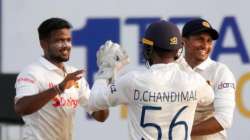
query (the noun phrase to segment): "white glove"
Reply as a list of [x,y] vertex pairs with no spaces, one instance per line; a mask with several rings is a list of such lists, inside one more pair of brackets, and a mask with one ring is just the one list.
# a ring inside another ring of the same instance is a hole
[[127,53],[124,49],[124,48],[120,46],[120,45],[109,40],[107,41],[106,41],[104,45],[101,46],[96,55],[97,57],[97,64],[99,69],[96,75],[95,74],[95,79],[103,79],[114,80],[116,76],[116,73],[122,69],[124,65],[128,64],[129,62],[129,58]]

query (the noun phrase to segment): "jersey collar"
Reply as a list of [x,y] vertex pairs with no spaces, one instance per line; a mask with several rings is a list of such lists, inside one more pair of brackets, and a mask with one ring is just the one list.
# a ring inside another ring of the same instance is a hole
[[180,56],[182,57],[179,57],[176,61],[176,63],[178,63],[187,68],[191,68],[187,62],[184,57]]
[[194,70],[198,69],[199,70],[205,70],[208,66],[209,68],[209,66],[212,62],[211,58],[209,56],[207,59],[200,64],[195,67],[194,66]]
[[50,62],[42,56],[41,58],[40,56],[39,62],[49,70],[58,70],[59,68],[52,63]]

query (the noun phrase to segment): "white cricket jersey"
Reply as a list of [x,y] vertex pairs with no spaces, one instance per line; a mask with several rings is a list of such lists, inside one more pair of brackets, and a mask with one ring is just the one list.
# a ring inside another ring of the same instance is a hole
[[[194,124],[197,124],[210,118],[214,115],[215,118],[220,124],[224,129],[230,128],[232,123],[233,118],[233,114],[235,106],[235,94],[236,84],[235,79],[232,73],[227,66],[221,63],[217,62],[214,61],[209,58],[202,63],[194,68],[195,71],[199,73],[210,83],[214,90],[214,96],[215,98],[213,104],[203,107],[198,106],[196,112]],[[192,140],[226,140],[227,138],[226,131],[224,130],[217,133],[209,135],[192,137]]]
[[[129,136],[131,140],[189,140],[193,122],[196,106],[198,102],[201,104],[210,104],[213,99],[213,90],[200,75],[193,71],[190,67],[186,67],[176,63],[170,63],[168,64],[157,64],[153,65],[148,69],[139,70],[130,72],[118,78],[115,83],[108,86],[107,85],[105,80],[96,80],[91,91],[89,102],[89,108],[92,110],[99,110],[107,108],[107,107],[122,104],[127,104],[128,110]],[[207,91],[205,92],[200,92],[201,90]]]
[[[72,140],[72,132],[74,124],[74,119],[76,107],[80,105],[86,107],[89,96],[90,90],[86,81],[83,77],[82,79],[78,80],[76,85],[70,88],[65,90],[61,95],[57,95],[44,106],[36,112],[22,117],[25,123],[24,129],[23,136],[22,140]],[[56,85],[63,81],[63,80],[66,75],[63,71],[45,59],[46,58],[41,57],[38,61],[32,64],[26,68],[18,75],[15,86],[16,88],[16,92],[15,103],[21,98],[25,96],[35,95]],[[76,71],[76,69],[72,67],[65,65],[66,72],[69,73]]]

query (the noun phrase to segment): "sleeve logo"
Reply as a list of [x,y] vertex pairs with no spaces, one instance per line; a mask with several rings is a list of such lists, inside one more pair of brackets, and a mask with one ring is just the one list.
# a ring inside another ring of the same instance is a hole
[[218,89],[231,88],[235,89],[235,84],[233,83],[225,83],[221,82],[218,86]]

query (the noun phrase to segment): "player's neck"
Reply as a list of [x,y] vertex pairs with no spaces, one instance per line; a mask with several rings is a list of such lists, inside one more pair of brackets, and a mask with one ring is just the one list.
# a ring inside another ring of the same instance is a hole
[[161,59],[157,59],[153,60],[153,64],[166,64],[174,62],[176,60],[173,58],[165,58]]
[[48,60],[50,62],[56,66],[60,69],[64,71],[65,70],[64,63],[62,62],[58,62],[51,59],[45,55],[44,58]]
[[185,59],[186,61],[189,65],[190,66],[193,68],[197,66],[202,63],[202,61],[198,61],[191,56],[185,55]]
[[159,53],[153,52],[152,57],[152,63],[155,64],[167,64],[175,61],[175,53],[169,52],[163,52],[165,53],[157,52]]

